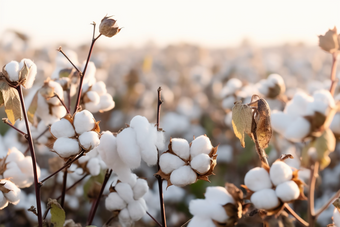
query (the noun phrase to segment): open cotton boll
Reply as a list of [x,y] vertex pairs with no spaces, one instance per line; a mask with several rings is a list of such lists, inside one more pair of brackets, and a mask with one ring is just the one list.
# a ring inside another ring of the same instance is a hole
[[13,82],[19,80],[19,70],[20,72],[19,63],[16,61],[12,61],[10,62],[5,65],[5,69],[8,74],[9,80]]
[[90,112],[95,113],[100,111],[100,105],[99,101],[98,103],[91,102],[87,102],[86,104],[85,102],[85,109],[89,110]]
[[98,153],[100,154],[101,158],[109,168],[114,169],[114,166],[118,155],[117,150],[117,144],[116,137],[109,131],[104,131],[101,136],[100,141],[100,143],[97,148]]
[[159,162],[160,168],[165,174],[169,174],[173,171],[181,167],[182,166],[184,166],[185,162],[177,156],[174,155],[169,153],[165,153],[161,155],[160,158]]
[[281,161],[275,161],[277,162],[273,163],[270,169],[270,178],[274,185],[276,186],[284,182],[291,180],[293,172],[290,166],[289,166],[285,163]]
[[82,110],[84,111],[78,112],[76,113],[73,124],[75,128],[75,130],[78,134],[82,134],[84,132],[89,131],[93,129],[95,125],[95,121],[93,116],[92,113],[87,110]]
[[126,203],[130,203],[134,201],[133,195],[133,191],[130,185],[127,183],[119,182],[115,187],[115,189],[118,194]]
[[20,63],[19,64],[19,69],[22,69],[24,66],[24,62],[29,69],[29,73],[26,78],[25,87],[27,89],[31,88],[35,79],[37,72],[37,67],[35,63],[32,60],[28,59],[22,59]]
[[146,213],[146,211],[143,205],[138,201],[131,201],[133,202],[129,203],[127,208],[130,216],[133,221],[137,221],[141,219]]
[[13,162],[18,162],[24,159],[25,157],[22,152],[19,151],[16,147],[12,147],[10,150],[8,155],[6,159],[6,163]]
[[149,189],[148,185],[146,180],[142,179],[137,179],[137,181],[133,188],[134,199],[137,200],[141,198],[146,194]]
[[11,179],[12,182],[17,185],[17,186],[22,188],[26,186],[28,179],[28,178],[20,169],[16,162],[9,162],[8,164],[7,162],[6,170],[3,174],[3,177],[6,178]]
[[207,187],[206,189],[205,196],[206,200],[222,205],[229,203],[235,204],[235,202],[233,198],[226,189],[226,188],[220,186],[216,186],[214,187]]
[[4,193],[4,195],[8,201],[9,202],[15,205],[19,203],[20,199],[20,193],[21,191],[15,184],[8,180],[0,180],[0,184],[4,184],[5,183],[4,187],[10,191],[6,193]]
[[97,158],[93,158],[89,160],[86,166],[92,176],[97,176],[100,172],[101,166],[100,168],[99,161]]
[[100,96],[100,111],[108,111],[114,108],[115,106],[115,102],[113,100],[112,96],[109,94],[107,93]]
[[100,144],[99,136],[98,133],[97,133],[93,131],[88,131],[90,132],[85,132],[80,135],[78,139],[82,147],[87,150],[92,149],[96,147]]
[[122,227],[128,226],[134,222],[131,219],[129,212],[127,208],[124,208],[124,209],[120,211],[119,216],[118,214],[119,222],[124,226]]
[[55,142],[53,146],[53,149],[63,158],[67,158],[73,155],[75,155],[80,151],[80,147],[78,141],[75,139],[60,137]]
[[253,194],[250,199],[253,204],[257,209],[261,209],[270,210],[275,208],[279,206],[280,202],[274,190],[272,189],[264,189],[259,191],[258,191]]
[[310,131],[310,127],[311,127],[310,123],[304,118],[302,117],[298,117],[287,126],[287,128],[284,133],[284,137],[289,140],[293,142],[301,142],[302,139],[306,136],[307,136]]
[[294,200],[295,200],[299,197],[300,193],[300,191],[298,185],[293,181],[287,181],[278,185],[275,190],[277,196],[284,202],[288,202]]
[[294,96],[292,100],[287,103],[285,108],[284,111],[287,114],[291,115],[295,117],[308,115],[312,114],[314,114],[309,111],[307,111],[307,106],[308,104],[313,102],[314,99],[310,96],[303,92],[297,92]]
[[100,99],[100,97],[97,92],[91,90],[90,92],[89,90],[86,94],[87,98],[92,102],[96,104],[99,103]]
[[107,93],[106,86],[106,85],[103,81],[99,81],[94,84],[93,85],[91,89],[91,91],[96,92],[99,96],[103,95]]
[[254,191],[258,191],[264,189],[268,189],[272,187],[272,184],[270,179],[269,174],[264,168],[256,167],[247,172],[247,173],[244,180],[245,181],[245,185],[251,190]]
[[3,193],[1,191],[0,193],[0,210],[1,210],[6,207],[8,206],[8,202]]
[[[61,99],[63,100],[64,96],[63,98],[63,90],[60,84],[52,80],[51,79],[48,83],[49,87],[53,88],[54,89],[54,93],[56,93],[60,98]],[[47,100],[47,102],[51,104],[56,105],[60,104],[60,100],[56,97],[54,97]]]
[[132,169],[138,168],[140,166],[141,158],[140,150],[137,144],[136,134],[134,130],[131,128],[126,128],[118,134],[117,139],[117,150],[120,157],[128,166]]
[[219,204],[208,200],[201,199],[197,199],[195,200],[191,200],[189,204],[189,212],[195,216],[199,216],[205,218],[210,218],[217,221],[221,223],[225,223],[229,217],[223,207]]
[[319,90],[315,92],[314,92],[313,96],[314,100],[313,105],[313,110],[316,111],[317,111],[325,115],[329,114],[328,113],[329,108],[331,108],[335,107],[335,102],[333,97],[328,90]]
[[64,106],[60,105],[56,106],[52,106],[52,111],[53,117],[54,115],[57,119],[57,120],[64,117],[65,116],[67,112]]
[[173,171],[170,176],[170,180],[172,184],[177,186],[181,187],[185,186],[189,184],[195,183],[197,179],[197,174],[192,170],[190,166],[183,166]]
[[75,131],[72,124],[67,120],[63,118],[56,122],[52,124],[50,130],[54,137],[58,138],[63,137],[71,137],[75,136]]
[[106,209],[110,211],[121,210],[125,208],[126,208],[127,204],[116,192],[113,192],[109,194],[105,201],[105,205]]
[[292,116],[280,111],[276,111],[274,110],[271,114],[271,124],[273,129],[279,133],[283,135],[288,125],[295,119]]
[[198,227],[196,226],[205,227],[214,227],[215,225],[211,219],[209,218],[205,218],[198,216],[194,216],[190,221],[187,227]]
[[191,158],[193,158],[197,155],[202,153],[209,154],[211,151],[213,147],[210,140],[207,136],[203,135],[201,135],[193,140],[191,144],[190,150]]
[[340,214],[337,208],[335,208],[333,214],[333,223],[337,226],[335,227],[340,227]]
[[195,170],[200,174],[204,174],[209,171],[211,163],[211,159],[209,155],[205,154],[199,154],[192,159],[190,163],[191,167]]
[[146,117],[138,115],[134,117],[133,117],[130,122],[130,127],[135,130],[138,143],[141,144],[142,144],[144,140],[147,136],[147,134],[149,131],[149,126],[150,124]]
[[190,154],[190,149],[188,141],[184,139],[180,138],[172,138],[171,140],[172,146],[171,144],[173,152],[179,156],[181,158],[185,160],[189,160]]
[[329,126],[332,131],[337,134],[340,134],[340,113],[336,113],[333,118],[332,122],[331,122],[330,126]]

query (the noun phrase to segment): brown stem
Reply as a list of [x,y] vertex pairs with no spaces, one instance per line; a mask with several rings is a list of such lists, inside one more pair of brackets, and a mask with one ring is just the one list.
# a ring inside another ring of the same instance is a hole
[[[65,193],[71,189],[79,183],[89,175],[90,174],[85,174],[84,176],[77,181],[72,185],[65,190]],[[62,197],[62,193],[60,196],[55,199],[58,200]]]
[[51,97],[57,97],[58,99],[64,107],[69,115],[70,112],[69,109],[65,104],[64,101],[60,98],[58,94],[54,93],[54,96]]
[[322,212],[326,210],[331,203],[337,198],[340,196],[340,189],[334,196],[330,198],[328,202],[321,208],[316,212],[315,217],[317,218]]
[[4,123],[8,125],[12,128],[18,132],[26,138],[27,137],[26,133],[22,131],[13,125],[8,119],[9,118],[2,118],[3,123]]
[[337,60],[338,53],[336,52],[332,54],[332,60],[331,77],[331,83],[330,92],[333,96],[335,91],[336,85],[336,81],[337,83],[336,76]]
[[315,162],[315,164],[311,166],[310,180],[309,183],[308,202],[308,221],[310,226],[315,226],[316,218],[315,212],[314,209],[314,205],[315,187],[316,179],[318,175],[319,163],[320,162]]
[[162,226],[151,214],[147,211],[146,210],[147,215],[159,226],[162,227]]
[[62,189],[61,200],[60,204],[62,208],[64,207],[64,203],[66,191],[67,179],[68,168],[67,167],[64,169],[63,180]]
[[79,74],[81,77],[82,73],[74,64],[63,51],[61,46],[56,50],[59,51],[62,55],[63,53],[63,55],[70,63],[75,69]]
[[[42,133],[37,136],[38,137],[34,139],[37,140],[42,136],[48,131],[49,131],[49,127],[47,127]],[[28,147],[25,151],[24,154],[26,157],[28,150],[29,152],[29,145]]]
[[42,227],[42,216],[41,203],[40,190],[41,184],[38,179],[37,170],[37,166],[34,148],[33,142],[27,116],[24,100],[22,90],[22,86],[20,85],[16,88],[19,94],[23,115],[25,122],[27,133],[27,134],[26,138],[29,144],[31,154],[33,170],[34,178],[34,182],[36,198],[38,219],[38,227]]
[[98,206],[102,195],[105,187],[109,179],[112,172],[112,168],[111,170],[107,170],[105,176],[102,186],[101,190],[97,198],[94,203],[93,208],[90,213],[89,216],[87,223],[87,225],[91,225],[92,222]]
[[291,214],[300,224],[306,227],[307,227],[310,225],[298,215],[287,203],[285,203],[284,208],[287,212]]

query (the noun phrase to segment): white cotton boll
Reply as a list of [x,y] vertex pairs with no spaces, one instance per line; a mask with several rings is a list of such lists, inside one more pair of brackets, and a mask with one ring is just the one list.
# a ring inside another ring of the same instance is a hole
[[32,60],[28,59],[22,59],[20,63],[19,64],[19,69],[22,69],[24,66],[24,62],[29,69],[29,73],[26,78],[25,87],[27,89],[31,88],[35,79],[37,72],[37,67],[35,63]]
[[285,84],[283,78],[278,74],[270,74],[267,79],[269,81],[273,84],[276,85],[274,84],[283,85]]
[[[56,93],[60,98],[61,99],[63,100],[64,99],[63,96],[63,90],[60,84],[59,83],[52,80],[51,79],[48,83],[49,87],[53,88],[54,89],[54,93]],[[51,104],[56,105],[60,104],[60,102],[58,98],[57,97],[53,97],[46,101]]]
[[337,208],[335,208],[333,214],[333,223],[337,226],[335,227],[340,227],[340,214]]
[[133,220],[132,222],[129,212],[127,208],[124,208],[124,209],[120,211],[119,215],[118,215],[120,223],[123,224],[123,227],[128,226],[130,225],[128,224],[132,224]]
[[277,162],[273,163],[270,169],[270,178],[274,185],[276,186],[284,182],[291,180],[293,172],[290,166],[289,166],[285,163],[281,161],[275,161]]
[[6,161],[7,163],[12,162],[18,162],[24,159],[25,157],[22,152],[19,151],[16,147],[12,147],[9,152],[8,157],[7,155]]
[[15,61],[12,61],[10,62],[5,65],[5,69],[8,74],[9,80],[15,82],[13,81],[18,81],[19,79],[19,73],[20,69],[19,67],[19,63]]
[[6,178],[11,179],[11,181],[19,187],[23,188],[27,183],[28,179],[28,178],[20,169],[16,162],[9,162],[8,164],[7,162],[6,170],[3,174],[3,177]]
[[124,183],[120,182],[115,187],[115,189],[118,194],[126,203],[130,203],[134,201],[133,195],[133,191],[131,187],[128,183]]
[[184,139],[180,138],[173,138],[172,140],[171,138],[172,148],[173,152],[179,156],[181,158],[185,160],[189,160],[190,154],[190,147],[188,141]]
[[67,112],[64,106],[60,105],[61,106],[52,106],[52,112],[53,116],[54,116],[58,119],[63,118],[67,113]]
[[159,151],[163,151],[165,148],[166,147],[165,142],[165,135],[163,131],[157,131],[157,139],[156,144],[155,144]]
[[209,171],[211,162],[212,160],[209,155],[205,154],[199,154],[192,159],[190,163],[191,167],[195,170],[200,174],[204,174]]
[[207,187],[206,189],[205,196],[206,200],[222,205],[229,203],[235,204],[235,202],[233,198],[226,189],[225,187],[217,186],[213,187]]
[[264,189],[268,189],[272,187],[272,185],[269,174],[264,168],[256,167],[247,172],[247,173],[244,180],[245,181],[245,185],[251,190],[254,191],[258,191]]
[[213,223],[212,219],[208,218],[204,218],[199,216],[194,216],[190,221],[187,227],[198,227],[196,226],[205,227],[214,227],[217,226]]
[[100,105],[99,101],[98,103],[91,102],[87,102],[86,104],[85,102],[85,109],[86,109],[93,113],[96,113],[100,111]]
[[99,96],[103,95],[107,93],[106,86],[106,85],[103,81],[99,81],[97,82],[92,86],[91,91],[92,91],[96,92]]
[[293,181],[287,181],[283,183],[282,183],[277,186],[275,190],[276,194],[283,202],[287,202],[295,200],[299,197],[300,193],[300,191],[298,185]]
[[217,221],[221,223],[225,223],[229,217],[223,207],[218,203],[213,202],[208,200],[201,199],[197,199],[195,200],[191,200],[189,204],[189,212],[195,216],[199,216],[205,218],[210,218]]
[[278,205],[279,207],[280,202],[273,189],[264,189],[259,191],[258,191],[253,194],[250,199],[253,204],[257,209],[261,209],[270,210],[276,208]]
[[197,174],[189,167],[191,166],[183,166],[173,171],[170,176],[170,180],[172,184],[177,186],[182,187],[189,184],[195,183],[197,179]]
[[63,137],[71,137],[75,136],[75,131],[72,124],[67,120],[63,118],[56,122],[52,124],[50,130],[54,137],[58,138]]
[[294,118],[292,116],[280,111],[276,111],[274,110],[271,114],[271,124],[273,129],[279,133],[283,135],[285,132],[285,131],[290,123],[293,122]]
[[137,200],[141,198],[146,194],[149,189],[147,181],[143,179],[137,179],[137,181],[133,188],[134,199]]
[[163,153],[160,157],[159,163],[160,167],[160,168],[165,174],[169,174],[176,169],[181,168],[179,167],[184,166],[185,162],[177,156],[174,155],[169,153]]
[[330,126],[329,126],[332,131],[337,134],[340,134],[340,113],[336,113],[333,118],[332,122],[331,122]]
[[8,202],[3,193],[1,191],[0,193],[0,210],[1,210],[6,207],[8,206]]
[[[18,163],[18,165],[22,173],[24,173],[28,178],[25,186],[28,187],[32,184],[34,180],[34,176],[32,160],[31,157],[26,157]],[[37,172],[38,179],[40,177],[41,171],[38,165],[36,166]]]
[[[89,63],[88,61],[88,64],[85,75],[84,79],[84,83],[89,83],[90,86],[94,84],[95,83],[95,79],[96,67],[94,63],[95,62],[90,61]],[[86,63],[84,60],[82,67],[81,68],[82,72],[83,71]]]
[[85,132],[80,135],[78,139],[79,139],[80,144],[83,148],[87,150],[92,149],[96,147],[100,144],[99,136],[98,133],[97,133],[93,131],[88,131],[90,132]]
[[146,211],[142,204],[138,201],[131,201],[133,202],[129,203],[127,208],[130,216],[133,221],[137,221],[141,219],[146,213]]
[[86,153],[86,156],[83,156],[78,159],[79,164],[82,164],[87,162],[91,159],[90,158]]
[[53,146],[53,149],[63,158],[67,158],[73,155],[75,155],[80,151],[80,147],[78,141],[75,139],[73,139],[62,137],[56,140]]
[[303,92],[297,92],[294,96],[292,100],[287,103],[285,108],[284,111],[285,113],[293,116],[294,117],[303,116],[313,114],[310,110],[307,110],[307,106],[311,103],[313,102],[313,97],[310,96]]
[[131,128],[126,128],[118,134],[117,139],[117,150],[120,157],[124,162],[125,163],[132,169],[138,168],[140,166],[141,158],[140,150],[137,144],[136,134],[134,130]]
[[202,153],[209,154],[211,151],[213,147],[210,140],[207,136],[203,135],[200,136],[196,138],[192,141],[190,149],[191,159],[195,157],[197,155]]
[[10,191],[6,193],[4,193],[4,195],[8,201],[9,202],[15,205],[19,203],[20,199],[20,193],[21,191],[15,184],[8,180],[0,180],[1,185],[2,184],[5,183],[4,187]]
[[90,159],[86,166],[92,176],[96,176],[100,173],[100,169],[101,169],[99,164],[99,160],[97,158],[93,158],[91,159]]
[[100,99],[100,97],[97,92],[91,90],[90,92],[89,90],[86,94],[87,98],[92,102],[96,104],[99,103]]
[[333,97],[328,90],[319,90],[315,92],[314,92],[313,96],[314,100],[313,105],[313,110],[316,111],[317,111],[325,115],[329,114],[328,113],[329,108],[331,108],[335,107],[335,102]]
[[117,144],[116,137],[109,131],[104,131],[101,136],[100,141],[100,143],[97,148],[98,153],[100,154],[101,158],[109,168],[113,169],[114,164],[117,156],[118,156],[117,149]]
[[124,183],[128,183],[132,189],[136,184],[137,182],[137,178],[138,178],[136,174],[132,173],[131,174],[129,180],[126,182]]
[[225,98],[222,102],[222,107],[225,109],[231,109],[233,107],[236,100],[234,96],[229,96]]
[[89,131],[93,129],[95,125],[95,121],[93,116],[92,113],[87,110],[82,110],[84,111],[78,112],[76,113],[73,124],[77,133],[80,134],[81,134],[84,132]]
[[287,128],[284,133],[284,137],[289,140],[295,142],[301,142],[302,139],[307,136],[310,131],[310,127],[311,127],[310,123],[304,118],[302,117],[298,117],[287,126]]
[[110,94],[106,93],[106,94],[100,96],[100,111],[108,111],[114,108],[115,106],[115,102],[113,100],[112,96]]
[[125,208],[126,208],[127,204],[116,192],[113,192],[109,194],[105,201],[105,205],[106,209],[110,211],[121,210]]

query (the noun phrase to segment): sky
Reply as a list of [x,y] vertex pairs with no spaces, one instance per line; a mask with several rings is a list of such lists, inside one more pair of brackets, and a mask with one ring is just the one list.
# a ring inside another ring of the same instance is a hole
[[7,29],[15,29],[27,33],[31,39],[33,45],[39,47],[57,42],[72,45],[78,45],[90,42],[92,35],[92,28],[90,24],[93,20],[99,25],[101,19],[106,15],[113,15],[123,29],[117,36],[113,37],[114,41],[108,38],[101,39],[101,44],[116,47],[132,46],[139,47],[151,40],[160,46],[181,42],[192,43],[214,48],[238,46],[245,38],[258,46],[270,46],[291,43],[303,42],[309,45],[317,45],[317,36],[336,26],[340,29],[340,0],[233,0],[194,0],[100,0],[93,1],[85,0],[60,0],[56,1],[40,0],[0,0],[0,38]]

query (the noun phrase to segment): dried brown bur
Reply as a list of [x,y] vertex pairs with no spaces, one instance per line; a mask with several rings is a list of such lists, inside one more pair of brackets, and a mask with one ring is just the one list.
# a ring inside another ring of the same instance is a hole
[[241,143],[242,147],[245,147],[244,137],[244,133],[248,134],[251,138],[252,118],[252,108],[244,104],[243,105],[241,101],[236,101],[232,110],[232,124],[234,132],[237,138],[239,138]]

